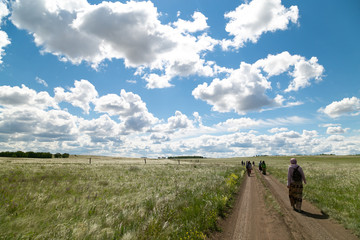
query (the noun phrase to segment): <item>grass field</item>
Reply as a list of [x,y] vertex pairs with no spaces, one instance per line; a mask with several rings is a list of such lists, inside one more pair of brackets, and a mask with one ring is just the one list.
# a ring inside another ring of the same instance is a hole
[[89,165],[89,157],[81,157],[66,159],[12,159],[0,158],[0,239],[204,239],[207,233],[217,229],[216,222],[219,216],[223,216],[231,203],[233,193],[237,191],[243,175],[243,167],[235,160],[221,160],[181,161],[180,166],[177,161],[165,160],[147,160],[147,164],[141,159],[123,159],[96,157],[92,157],[92,161]]
[[[244,169],[238,164],[242,160],[251,160],[257,163],[261,160],[266,160],[268,172],[285,184],[290,157],[268,157],[221,159],[181,160],[180,166],[177,160],[147,160],[147,164],[141,159],[124,159],[105,157],[92,157],[92,164],[89,164],[89,157],[79,156],[71,159],[12,159],[0,158],[0,239],[204,239],[207,233],[217,229],[216,222],[219,216],[223,216],[231,201],[232,194],[237,190],[242,178]],[[308,182],[304,189],[304,197],[360,236],[360,156],[297,156],[298,162],[303,168]]]
[[[308,200],[317,206],[326,213],[341,223],[347,228],[352,230],[356,235],[360,237],[360,156],[296,156],[298,163],[303,169],[306,177],[307,183],[304,187],[304,198]],[[260,160],[264,160],[267,164],[269,173],[276,177],[285,184],[287,180],[287,171],[289,164],[290,157],[255,157],[257,164]]]

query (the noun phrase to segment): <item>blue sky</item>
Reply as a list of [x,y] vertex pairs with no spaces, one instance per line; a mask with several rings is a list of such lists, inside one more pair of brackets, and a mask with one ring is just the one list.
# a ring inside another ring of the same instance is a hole
[[360,3],[356,0],[343,2],[259,0],[248,1],[168,0],[141,1],[29,0],[4,1],[0,0],[0,151],[43,151],[135,157],[146,156],[150,157],[188,155],[200,155],[208,157],[226,157],[264,155],[307,154],[360,154],[360,78],[360,27]]

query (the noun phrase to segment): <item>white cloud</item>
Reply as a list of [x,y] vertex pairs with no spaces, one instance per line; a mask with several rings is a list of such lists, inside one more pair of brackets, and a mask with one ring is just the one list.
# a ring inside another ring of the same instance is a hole
[[105,113],[107,113],[112,116],[115,115],[119,116],[121,118],[125,118],[133,115],[137,113],[147,111],[146,104],[142,101],[140,96],[131,92],[127,92],[122,88],[120,95],[112,94],[108,94],[103,96],[99,98],[95,101],[95,111]]
[[174,86],[170,83],[171,77],[167,75],[164,75],[160,76],[157,74],[148,74],[150,75],[145,75],[144,79],[148,82],[147,84],[147,88],[151,89],[160,88],[166,88]]
[[336,118],[341,116],[350,114],[355,115],[359,115],[360,113],[360,99],[356,97],[351,97],[353,98],[345,98],[340,101],[335,101],[324,108],[321,108],[317,111],[325,113],[327,115],[332,118]]
[[99,64],[108,59],[124,59],[126,66],[141,69],[142,76],[148,83],[148,88],[162,88],[172,86],[169,82],[175,76],[185,77],[196,74],[204,76],[210,76],[214,74],[214,65],[208,65],[201,54],[205,51],[211,51],[218,42],[205,34],[200,34],[195,37],[190,34],[207,29],[206,17],[198,11],[193,14],[193,21],[178,20],[173,28],[170,24],[164,25],[158,20],[159,14],[153,3],[149,1],[145,2],[130,1],[125,3],[117,2],[103,2],[97,5],[89,5],[86,0],[81,1],[67,0],[69,1],[36,0],[30,1],[18,0],[13,3],[11,20],[17,27],[29,31],[33,36],[37,45],[42,48],[42,51],[54,54],[64,61],[70,61],[75,64],[79,64],[84,61],[91,64],[94,68],[98,68]]
[[69,89],[69,92],[65,92],[64,88],[58,87],[54,89],[55,95],[54,99],[58,102],[67,102],[73,105],[73,106],[81,108],[85,113],[89,113],[90,107],[90,103],[94,101],[98,97],[98,93],[95,88],[90,82],[86,80],[82,80],[78,81],[76,80],[74,83],[75,87]]
[[[279,75],[287,71],[293,78],[285,91],[285,92],[296,91],[300,89],[311,85],[310,80],[314,79],[317,81],[321,81],[324,70],[324,67],[318,63],[318,59],[315,57],[313,57],[309,60],[307,60],[303,57],[299,55],[291,55],[286,51],[279,54],[275,55],[268,54],[267,58],[258,60],[254,65],[259,68],[263,69],[268,75],[268,77]],[[290,68],[293,67],[293,70]]]
[[296,63],[294,67],[294,71],[291,74],[294,78],[291,82],[287,89],[284,92],[297,91],[301,88],[304,88],[308,86],[310,86],[310,79],[314,79],[317,81],[321,81],[324,70],[323,66],[322,66],[318,64],[318,60],[316,57],[312,57],[309,61],[307,61],[303,58],[302,58]]
[[45,87],[49,87],[48,86],[47,82],[39,77],[37,77],[35,78],[36,82],[38,82],[40,84],[44,85]]
[[[254,64],[250,64],[243,62],[240,65],[239,69],[229,71],[229,76],[223,80],[215,79],[209,84],[205,82],[194,89],[192,93],[195,98],[205,101],[212,106],[214,111],[225,112],[235,111],[239,114],[245,114],[250,111],[257,111],[270,110],[274,108],[298,106],[303,102],[295,101],[291,98],[287,99],[283,96],[279,94],[272,98],[266,94],[272,90],[270,79],[273,76],[279,75],[286,72],[295,78],[291,80],[288,88],[283,92],[296,91],[309,85],[311,79],[320,80],[324,68],[317,63],[315,56],[308,61],[304,57],[297,55],[291,56],[287,51],[276,55],[268,55],[267,58],[258,60]],[[266,77],[263,72],[267,73]]]
[[273,128],[269,130],[268,131],[268,132],[273,133],[283,132],[288,131],[288,128],[281,128],[275,127],[277,128]]
[[[2,58],[5,54],[5,47],[10,44],[11,44],[11,42],[6,32],[0,30],[0,64],[2,64],[3,63]],[[9,13],[9,11],[7,7],[6,2],[2,1],[0,1],[0,27],[1,27],[4,16],[5,18]]]
[[17,107],[26,108],[36,106],[37,108],[44,109],[52,107],[53,108],[58,108],[57,104],[51,96],[46,92],[41,92],[37,93],[37,92],[29,88],[24,85],[20,87],[16,86],[15,87],[5,86],[0,86],[0,105],[8,108]]
[[94,143],[103,142],[120,142],[122,141],[120,135],[121,134],[120,125],[114,121],[107,115],[103,115],[96,119],[86,120],[82,120],[79,124],[79,131],[83,134],[85,134],[90,137],[91,142],[96,142]]
[[329,134],[343,134],[345,133],[350,129],[348,128],[345,129],[340,126],[334,126],[332,127],[328,127],[326,133]]
[[168,119],[168,127],[170,131],[180,129],[186,128],[193,127],[192,121],[188,119],[188,118],[184,113],[183,115],[180,111],[176,111],[175,114],[176,115],[169,118]]
[[[219,131],[236,132],[241,130],[250,129],[264,128],[277,126],[288,125],[294,125],[303,124],[309,122],[309,120],[301,117],[295,116],[280,118],[272,119],[254,119],[246,117],[235,119],[229,119],[224,122],[218,123],[213,127]],[[278,127],[267,130],[271,133],[275,133],[288,131],[288,128],[281,128]]]
[[2,20],[2,19],[8,15],[9,15],[9,11],[6,3],[4,0],[1,0],[0,3],[0,24]]
[[327,140],[331,142],[340,142],[344,141],[345,137],[343,136],[336,135],[332,135],[328,137]]
[[341,124],[328,123],[326,124],[319,124],[319,127],[327,127],[325,128],[332,127],[341,126]]
[[193,32],[202,31],[210,27],[206,23],[207,19],[202,13],[198,12],[194,12],[194,13],[192,16],[192,17],[194,21],[187,21],[180,19],[176,22],[173,23],[173,24],[176,28],[182,32],[187,32],[191,33]]
[[170,141],[169,135],[165,134],[154,133],[150,135],[150,140],[155,144],[159,144]]
[[231,11],[225,14],[225,18],[229,18],[229,22],[226,26],[226,30],[230,35],[235,37],[231,40],[223,40],[222,45],[224,49],[228,49],[230,47],[238,48],[243,47],[244,44],[249,41],[256,43],[261,35],[267,32],[274,32],[278,30],[286,30],[290,22],[297,23],[298,17],[298,6],[291,6],[290,8],[286,8],[281,4],[281,0],[254,0],[250,2],[242,4],[233,11]]
[[145,102],[143,102],[140,96],[131,92],[127,92],[122,89],[119,95],[113,94],[109,94],[101,97],[94,101],[95,106],[94,110],[98,112],[106,113],[112,116],[118,116],[123,122],[123,132],[134,131],[141,131],[145,128],[149,127],[154,124],[159,120],[149,113]]
[[[137,94],[121,90],[120,95],[110,94],[96,98],[94,102],[96,111],[106,113],[98,117],[84,119],[73,115],[67,111],[52,108],[55,103],[54,99],[44,92],[37,92],[24,86],[19,87],[0,86],[0,148],[11,151],[20,149],[38,151],[62,152],[67,151],[75,154],[79,153],[133,156],[138,157],[142,156],[157,157],[160,153],[164,155],[200,155],[214,157],[248,156],[266,154],[318,154],[323,153],[346,154],[354,154],[359,152],[360,140],[357,136],[346,137],[337,134],[342,132],[346,134],[348,130],[336,124],[327,124],[322,126],[328,127],[328,133],[338,135],[323,136],[314,130],[304,130],[300,132],[288,130],[288,126],[306,124],[309,120],[296,116],[271,119],[256,119],[248,118],[230,119],[224,122],[210,126],[204,126],[201,122],[201,117],[198,112],[193,114],[193,119],[178,111],[165,122],[157,119],[148,112],[146,105]],[[267,134],[254,131],[254,129],[265,129],[270,128]],[[119,117],[119,119],[112,119],[111,115]],[[249,132],[238,132],[245,129]],[[73,94],[77,91],[69,91]]]
[[264,76],[262,76],[259,70],[246,63],[242,62],[239,69],[233,71],[229,77],[222,80],[218,79],[214,79],[210,85],[203,83],[193,90],[192,94],[196,99],[200,99],[207,102],[208,104],[213,105],[212,109],[215,111],[224,112],[228,112],[233,110],[239,114],[244,114],[249,111],[258,110],[265,106],[270,106],[274,104],[274,100],[271,99],[265,94],[266,90],[271,89],[271,85]]
[[73,116],[67,112],[60,110],[51,110],[47,111],[36,107],[2,109],[0,115],[0,133],[9,133],[11,138],[21,138],[28,139],[28,141],[32,141],[36,139],[39,141],[49,142],[54,141],[67,141],[76,140],[77,130],[76,124],[77,120],[77,117]]

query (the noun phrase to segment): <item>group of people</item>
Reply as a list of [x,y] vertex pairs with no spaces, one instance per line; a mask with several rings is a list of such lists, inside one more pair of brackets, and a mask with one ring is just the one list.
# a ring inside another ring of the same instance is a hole
[[[255,168],[255,164],[254,160],[251,164],[251,161],[247,161],[245,162],[243,161],[241,162],[242,166],[245,166],[247,171],[248,176],[250,176],[251,172],[253,168],[254,166]],[[265,161],[260,161],[259,164],[259,171],[262,172],[263,175],[266,175],[266,167],[267,169]]]
[[[248,163],[252,164],[251,163],[250,161],[241,161],[241,165],[243,166],[247,166]],[[252,162],[253,166],[255,166],[255,162],[254,161]]]
[[[302,205],[303,185],[303,183],[306,184],[306,181],[305,176],[303,170],[297,163],[297,162],[296,158],[291,158],[290,161],[290,166],[288,167],[287,186],[288,190],[289,188],[289,195],[290,203],[294,211],[301,212],[299,213],[303,212],[301,209]],[[246,161],[246,162],[242,161],[242,165],[247,167],[246,168],[248,176],[250,176],[253,166],[255,166],[255,162]],[[266,169],[267,167],[265,161],[260,161],[258,167],[259,167],[259,171],[264,175],[266,175]]]
[[266,175],[266,167],[267,169],[265,161],[260,161],[258,167],[259,167],[259,171],[262,172],[263,175]]

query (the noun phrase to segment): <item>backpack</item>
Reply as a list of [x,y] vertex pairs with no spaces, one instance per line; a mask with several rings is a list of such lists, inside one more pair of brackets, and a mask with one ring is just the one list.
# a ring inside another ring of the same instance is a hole
[[302,180],[302,176],[298,169],[300,167],[298,166],[299,167],[295,168],[293,173],[292,178],[295,182],[298,182]]

